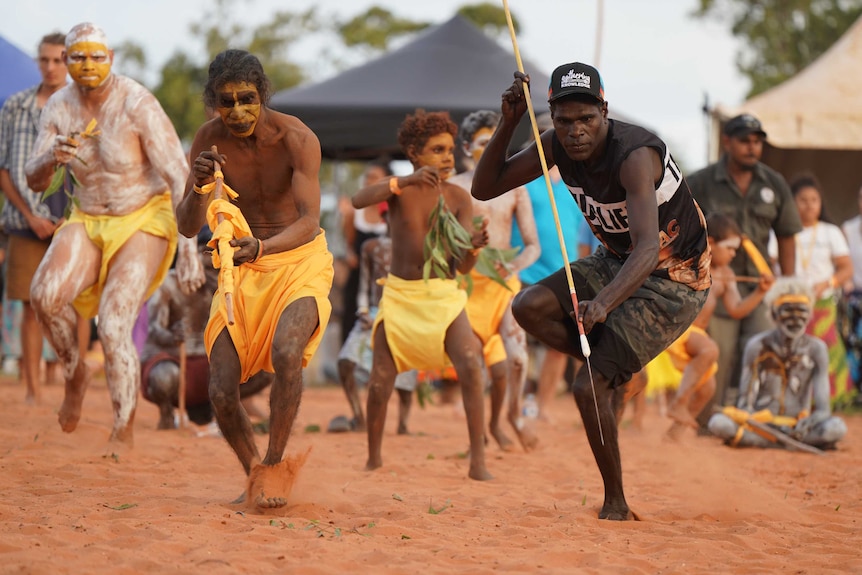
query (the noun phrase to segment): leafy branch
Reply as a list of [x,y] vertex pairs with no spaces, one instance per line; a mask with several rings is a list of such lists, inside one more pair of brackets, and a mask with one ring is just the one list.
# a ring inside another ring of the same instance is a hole
[[[69,164],[61,164],[55,170],[49,185],[43,193],[40,201],[44,201],[61,189],[75,206],[79,206],[79,201],[74,195],[74,189],[82,185]],[[73,145],[78,146],[78,136],[84,139],[99,139],[101,131],[96,129],[97,125],[97,121],[94,117],[88,124],[86,128],[83,132],[79,133],[75,131],[71,132],[69,138]],[[76,154],[74,158],[87,167],[86,162]]]
[[[505,249],[486,246],[479,253],[474,267],[475,271],[489,278],[500,285],[511,291],[511,289],[504,278],[500,273],[499,269],[506,269],[510,274],[513,270],[511,263],[518,254],[521,248],[509,248]],[[469,274],[459,275],[459,279],[463,284],[468,294],[472,294],[473,282]],[[481,226],[483,218],[476,215],[473,219],[474,228],[478,229]]]
[[470,234],[460,223],[455,216],[446,206],[442,195],[440,195],[437,206],[431,211],[429,218],[429,231],[425,238],[423,254],[425,259],[423,270],[423,279],[428,283],[432,270],[436,277],[443,278],[450,277],[450,257],[459,262],[463,260],[467,251],[473,247]]
[[[473,248],[471,234],[461,224],[452,212],[448,210],[441,195],[436,206],[429,215],[429,231],[425,238],[423,254],[425,259],[423,270],[423,278],[427,283],[433,272],[436,277],[447,278],[451,268],[450,261],[451,257],[458,262],[463,260],[467,251]],[[475,268],[477,272],[488,277],[509,290],[510,288],[498,270],[503,269],[512,270],[510,263],[519,254],[519,248],[510,248],[506,249],[485,247],[478,253]],[[472,290],[472,280],[468,274],[459,275],[459,280],[465,284],[468,295]],[[483,218],[477,215],[473,220],[474,229],[480,229]]]

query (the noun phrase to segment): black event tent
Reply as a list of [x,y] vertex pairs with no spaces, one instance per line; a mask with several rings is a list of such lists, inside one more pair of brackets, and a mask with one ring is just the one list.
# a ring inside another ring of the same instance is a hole
[[[385,153],[394,156],[400,156],[396,136],[398,127],[406,115],[421,107],[428,112],[446,110],[457,124],[472,111],[483,109],[499,110],[501,94],[511,82],[517,66],[513,53],[503,48],[462,17],[456,15],[451,20],[426,30],[401,48],[325,81],[278,92],[271,98],[270,107],[297,117],[312,129],[320,140],[324,156],[336,159],[369,159]],[[546,96],[549,76],[525,59],[524,68],[530,76],[536,114],[547,111]],[[530,132],[526,119],[520,130],[520,141],[524,141]]]

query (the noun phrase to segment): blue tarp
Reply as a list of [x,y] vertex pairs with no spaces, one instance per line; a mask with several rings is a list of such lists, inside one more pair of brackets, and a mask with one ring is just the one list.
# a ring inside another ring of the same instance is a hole
[[0,77],[0,107],[10,95],[38,84],[42,80],[37,64],[33,58],[0,36],[0,70],[4,71]]

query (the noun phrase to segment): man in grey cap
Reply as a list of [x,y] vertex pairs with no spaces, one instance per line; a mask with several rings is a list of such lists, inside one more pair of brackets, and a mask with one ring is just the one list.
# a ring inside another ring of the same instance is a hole
[[[693,195],[705,214],[720,212],[732,217],[765,258],[770,230],[774,231],[778,241],[778,261],[782,275],[793,275],[795,268],[795,252],[794,235],[802,229],[798,213],[789,188],[783,176],[760,161],[767,135],[758,119],[748,113],[731,118],[725,123],[721,138],[723,154],[719,161],[704,168],[686,178]],[[719,346],[719,367],[716,377],[716,389],[712,404],[706,405],[698,420],[705,426],[715,406],[735,404],[735,391],[738,386],[740,368],[739,364],[745,345],[752,336],[773,327],[767,307],[762,304],[748,316],[740,320],[731,319],[720,302],[710,322],[709,333]],[[754,262],[744,250],[739,250],[730,266],[738,276],[754,276],[759,274]],[[742,297],[755,288],[756,284],[739,284]]]

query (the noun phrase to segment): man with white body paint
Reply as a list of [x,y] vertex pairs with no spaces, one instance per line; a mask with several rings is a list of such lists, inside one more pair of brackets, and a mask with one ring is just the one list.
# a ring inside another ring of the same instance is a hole
[[[510,192],[487,201],[472,200],[474,216],[484,216],[488,219],[489,247],[505,250],[512,248],[511,238],[514,220],[521,231],[524,246],[520,253],[506,265],[500,265],[498,271],[508,284],[508,290],[475,269],[471,270],[472,286],[466,309],[472,327],[483,343],[483,351],[491,379],[491,412],[488,430],[504,451],[510,451],[515,447],[500,427],[500,415],[508,394],[507,419],[514,429],[523,448],[529,452],[539,443],[535,432],[525,425],[521,417],[520,398],[526,382],[528,359],[526,333],[511,314],[511,300],[522,286],[517,274],[537,261],[541,250],[529,195],[524,187],[519,187]],[[500,114],[490,110],[478,110],[468,115],[460,125],[459,138],[466,154],[477,164],[497,126]],[[449,182],[468,190],[472,187],[474,168],[449,178]]]
[[[114,424],[111,439],[132,444],[132,428],[139,386],[140,364],[132,339],[132,328],[144,301],[154,292],[167,273],[179,241],[174,210],[182,197],[188,163],[172,124],[153,95],[131,79],[112,74],[113,53],[102,30],[89,22],[74,26],[66,38],[64,57],[73,82],[52,96],[43,110],[39,135],[26,168],[28,183],[33,190],[45,190],[59,164],[71,169],[81,184],[74,189],[75,204],[67,221],[59,229],[34,278],[31,289],[31,303],[64,367],[65,398],[59,412],[59,423],[66,433],[76,429],[89,376],[77,343],[75,310],[83,317],[99,316],[99,336],[104,350],[106,377],[114,408]],[[193,239],[180,238],[176,272],[183,290],[192,292],[205,281]],[[97,138],[82,138],[92,120],[96,121]]]

